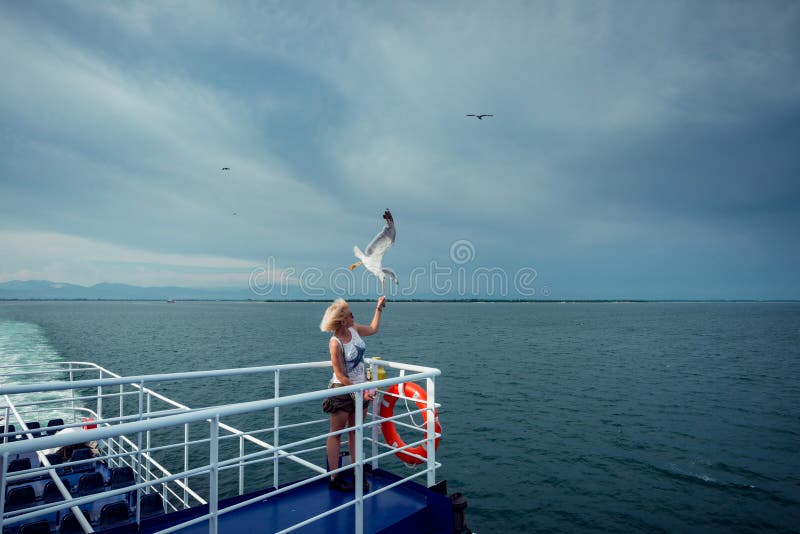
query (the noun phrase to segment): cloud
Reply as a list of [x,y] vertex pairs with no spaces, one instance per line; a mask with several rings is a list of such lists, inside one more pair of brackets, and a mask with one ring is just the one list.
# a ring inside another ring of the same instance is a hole
[[161,254],[75,236],[51,233],[23,231],[0,231],[0,249],[14,251],[13,257],[6,256],[0,265],[0,280],[25,279],[46,279],[90,285],[106,280],[139,285],[173,285],[208,287],[220,287],[227,286],[246,287],[250,272],[258,266],[256,262],[237,258],[197,255]]
[[[64,230],[157,250],[174,249],[195,252],[210,245],[186,230],[196,227],[203,235],[225,239],[234,212],[249,223],[231,230],[247,244],[259,239],[282,246],[286,243],[284,225],[291,218],[308,221],[336,210],[325,194],[296,179],[279,159],[258,143],[260,125],[248,118],[248,110],[231,95],[192,80],[165,73],[158,81],[147,77],[151,73],[128,70],[53,34],[40,39],[7,24],[7,49],[16,48],[17,54],[2,55],[2,67],[16,76],[1,90],[4,112],[18,122],[19,131],[5,133],[13,139],[13,158],[7,158],[1,183],[7,198],[17,200],[10,207],[15,219],[44,230]],[[49,96],[52,87],[59,87],[57,100]],[[233,173],[220,173],[221,166],[232,167]],[[290,203],[279,202],[280,198],[301,199]],[[152,230],[145,235],[141,231],[149,225]],[[255,247],[244,253],[254,255]]]
[[[389,206],[399,218],[395,264],[406,268],[445,254],[453,240],[470,239],[497,264],[544,264],[553,274],[598,261],[608,263],[608,292],[622,291],[631,273],[613,265],[615,258],[662,247],[670,257],[693,261],[697,250],[719,251],[718,269],[747,264],[745,253],[773,259],[755,266],[783,273],[783,288],[791,281],[793,231],[800,219],[800,190],[797,185],[800,104],[800,7],[794,2],[747,4],[677,2],[661,5],[513,2],[302,5],[269,3],[222,5],[210,2],[95,4],[71,1],[52,4],[4,4],[0,11],[0,68],[9,75],[0,88],[0,227],[18,233],[70,236],[119,247],[103,256],[120,258],[113,276],[125,277],[129,250],[155,255],[162,266],[170,256],[236,258],[259,263],[270,255],[285,265],[330,267],[349,262],[352,244],[363,245],[376,230],[381,210]],[[474,112],[495,113],[495,118],[479,122],[463,115]],[[639,266],[658,277],[660,259]],[[16,271],[44,272],[27,266],[15,253]]]

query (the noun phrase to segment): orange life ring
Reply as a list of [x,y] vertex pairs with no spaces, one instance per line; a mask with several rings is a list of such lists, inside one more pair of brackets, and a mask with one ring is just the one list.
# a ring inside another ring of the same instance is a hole
[[[392,395],[400,395],[398,386],[403,386],[405,392],[401,395],[413,398],[419,410],[427,407],[427,395],[425,390],[417,384],[412,382],[401,384],[396,384],[389,387],[386,392]],[[396,456],[406,463],[415,465],[420,464],[424,461],[408,453],[427,458],[427,449],[424,443],[417,446],[397,452]],[[400,448],[405,446],[405,442],[400,437],[393,421],[386,421],[381,424],[382,433],[386,442],[394,447]],[[396,396],[384,395],[380,407],[380,417],[385,418],[392,417],[395,404],[398,399]],[[441,429],[438,419],[438,412],[434,410],[435,433],[440,434]],[[429,415],[429,411],[422,412],[426,429]],[[440,439],[438,436],[435,440],[435,448],[438,449]],[[426,430],[426,440],[428,435]]]

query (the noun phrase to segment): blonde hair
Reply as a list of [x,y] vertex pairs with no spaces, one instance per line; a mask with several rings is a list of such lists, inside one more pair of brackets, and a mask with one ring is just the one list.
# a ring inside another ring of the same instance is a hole
[[344,322],[346,313],[349,308],[349,304],[342,298],[338,298],[327,308],[320,324],[320,331],[326,331],[335,332],[338,327]]

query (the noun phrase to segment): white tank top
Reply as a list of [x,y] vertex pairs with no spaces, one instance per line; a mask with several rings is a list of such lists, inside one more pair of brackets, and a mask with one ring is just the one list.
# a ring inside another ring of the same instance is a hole
[[[346,373],[350,380],[355,384],[361,383],[365,382],[366,378],[364,357],[365,351],[365,343],[354,328],[352,326],[349,330],[351,335],[351,340],[347,343],[343,343],[337,336],[331,336],[339,342],[344,354]],[[330,383],[341,384],[334,371],[331,381]]]

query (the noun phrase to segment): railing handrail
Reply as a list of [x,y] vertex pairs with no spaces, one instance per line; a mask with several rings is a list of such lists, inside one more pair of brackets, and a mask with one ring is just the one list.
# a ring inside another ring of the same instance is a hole
[[[196,371],[129,376],[124,376],[116,378],[110,378],[79,380],[67,382],[48,382],[28,384],[12,385],[0,387],[0,395],[63,390],[87,388],[101,386],[106,386],[174,381],[265,373],[277,370],[301,369],[330,366],[330,361],[310,362],[300,364],[287,364],[216,370]],[[106,370],[98,366],[97,370]]]
[[385,388],[395,384],[435,377],[441,375],[441,370],[431,369],[430,371],[340,387],[334,390],[326,389],[261,400],[213,406],[183,413],[105,427],[85,430],[76,433],[60,434],[0,445],[0,454],[18,454],[33,450],[54,448],[129,434],[207,420],[213,418],[219,418],[292,405],[304,402],[319,401],[334,395],[343,395],[375,388]]
[[[105,386],[132,384],[145,384],[149,383],[243,375],[265,373],[284,370],[318,368],[331,367],[331,360],[324,361],[260,366],[215,370],[195,371],[129,376],[114,378],[109,378],[82,380],[67,382],[45,382],[41,383],[0,386],[0,396],[23,393],[66,390]],[[367,362],[380,366],[422,373],[439,370],[434,368],[366,358]],[[96,364],[92,364],[94,369],[111,374],[113,373]],[[89,362],[58,362],[62,364],[72,364],[89,365]],[[84,371],[89,369],[79,369]]]

